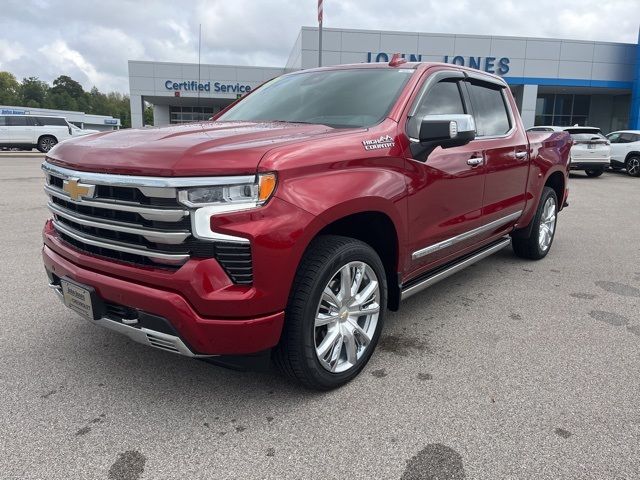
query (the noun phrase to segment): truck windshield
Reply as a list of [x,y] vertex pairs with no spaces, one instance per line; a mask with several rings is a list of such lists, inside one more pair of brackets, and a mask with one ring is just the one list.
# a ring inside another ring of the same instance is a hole
[[387,115],[410,76],[414,73],[414,69],[396,69],[368,68],[366,69],[346,69],[296,73],[275,78],[235,105],[216,120],[225,121],[282,121],[298,123],[324,124],[335,128],[346,127],[368,127],[379,123]]

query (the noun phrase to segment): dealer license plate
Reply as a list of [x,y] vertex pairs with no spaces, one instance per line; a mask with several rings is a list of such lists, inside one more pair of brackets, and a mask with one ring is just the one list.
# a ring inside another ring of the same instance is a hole
[[61,284],[64,304],[71,309],[83,316],[91,320],[94,320],[93,308],[91,296],[91,292],[87,289],[62,279],[60,279]]

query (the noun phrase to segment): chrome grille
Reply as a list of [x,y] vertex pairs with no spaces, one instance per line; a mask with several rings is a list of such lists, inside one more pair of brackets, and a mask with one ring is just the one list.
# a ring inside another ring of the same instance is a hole
[[[48,207],[53,215],[53,225],[60,238],[77,249],[87,253],[138,265],[150,265],[177,269],[190,258],[216,258],[234,283],[249,284],[253,282],[251,247],[246,238],[236,242],[196,238],[192,233],[191,221],[192,211],[177,201],[177,189],[175,180],[181,180],[188,185],[205,183],[216,180],[203,178],[170,179],[89,173],[61,168],[46,162],[42,165],[46,176],[45,191],[49,197]],[[81,193],[72,198],[73,190],[65,191],[65,185],[72,182],[75,187],[80,186],[91,193],[88,199]]]

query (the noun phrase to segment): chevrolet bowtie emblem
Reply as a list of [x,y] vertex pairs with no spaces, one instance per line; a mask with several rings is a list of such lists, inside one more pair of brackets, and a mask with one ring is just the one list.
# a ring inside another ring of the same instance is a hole
[[63,181],[63,190],[68,194],[70,198],[76,201],[80,200],[82,198],[91,198],[94,196],[95,186],[86,184],[79,183],[79,179],[75,179],[71,178]]

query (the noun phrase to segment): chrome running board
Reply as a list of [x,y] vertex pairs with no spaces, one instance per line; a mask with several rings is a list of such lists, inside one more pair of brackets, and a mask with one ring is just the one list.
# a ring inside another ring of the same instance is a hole
[[437,269],[432,272],[428,272],[424,278],[419,280],[415,284],[411,282],[408,287],[402,289],[401,296],[401,300],[404,300],[436,283],[491,255],[511,244],[511,237],[506,237],[495,242],[453,263]]

